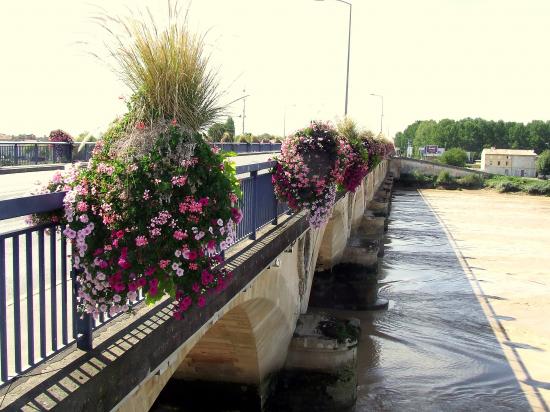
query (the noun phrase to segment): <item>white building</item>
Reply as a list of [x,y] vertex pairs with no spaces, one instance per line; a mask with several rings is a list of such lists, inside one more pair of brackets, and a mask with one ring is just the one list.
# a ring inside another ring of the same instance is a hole
[[537,154],[532,150],[495,149],[494,147],[489,149],[483,149],[481,156],[481,170],[490,173],[505,175],[527,177],[536,177],[536,164]]

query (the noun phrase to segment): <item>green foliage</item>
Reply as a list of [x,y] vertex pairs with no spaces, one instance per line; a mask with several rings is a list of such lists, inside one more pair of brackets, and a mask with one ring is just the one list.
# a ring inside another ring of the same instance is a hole
[[550,181],[545,181],[536,179],[507,176],[494,176],[485,180],[485,186],[491,188],[495,189],[502,193],[511,192],[522,192],[534,195],[550,195]]
[[454,178],[450,175],[448,171],[441,171],[438,176],[436,180],[436,186],[440,186],[448,188],[454,187],[455,186],[455,182]]
[[550,175],[550,150],[544,150],[538,157],[536,164],[537,169],[537,173],[543,175]]
[[459,187],[463,188],[472,189],[479,189],[484,187],[484,179],[481,175],[475,174],[472,174],[462,177],[456,179],[456,183]]
[[355,152],[359,157],[363,161],[368,161],[369,156],[368,151],[363,142],[369,138],[374,139],[374,134],[370,131],[365,130],[365,131],[359,129],[354,121],[351,118],[347,117],[340,121],[337,125],[338,132],[346,139]]
[[478,118],[467,118],[460,120],[443,119],[437,122],[433,120],[417,121],[410,125],[402,132],[398,132],[395,137],[395,144],[404,152],[410,139],[415,149],[427,145],[436,145],[447,148],[458,147],[471,152],[475,152],[478,157],[482,150],[489,147],[523,149],[532,149],[539,153],[550,148],[550,121],[535,120],[527,124],[513,122],[495,121],[489,121]]
[[210,141],[215,142],[220,142],[223,137],[224,133],[226,132],[225,125],[222,123],[214,123],[213,125],[209,127],[208,132],[208,137]]
[[96,142],[97,140],[97,138],[90,133],[86,131],[81,133],[73,140],[76,142]]
[[235,141],[235,128],[233,120],[230,116],[224,123],[215,123],[209,128],[207,133],[209,141],[214,142],[230,142]]
[[232,117],[228,117],[225,123],[225,130],[229,135],[230,138],[234,138],[235,136],[235,125],[233,120]]
[[466,189],[478,189],[487,188],[494,189],[501,193],[506,193],[521,192],[532,195],[539,195],[550,196],[550,181],[538,179],[496,175],[485,179],[482,175],[472,174],[462,177],[454,178],[446,171],[442,171],[437,177],[426,175],[416,170],[411,174],[402,174],[399,180],[400,184],[406,187],[425,188]]
[[453,148],[446,151],[439,157],[440,162],[444,164],[456,166],[460,167],[464,167],[466,163],[467,159],[467,154],[463,149],[457,148]]
[[436,177],[432,176],[426,175],[416,170],[414,170],[412,174],[401,174],[399,179],[399,183],[405,187],[426,188],[435,188],[435,181]]

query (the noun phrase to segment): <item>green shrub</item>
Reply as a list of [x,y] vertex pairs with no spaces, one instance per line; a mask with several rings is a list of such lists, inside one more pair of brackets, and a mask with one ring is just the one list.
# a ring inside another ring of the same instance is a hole
[[456,183],[461,187],[471,189],[478,189],[484,187],[484,178],[480,175],[475,174],[472,174],[456,179]]
[[550,182],[548,181],[542,181],[538,182],[534,182],[529,185],[526,190],[528,194],[535,195],[543,195],[550,196]]
[[435,177],[426,175],[416,170],[412,172],[414,173],[408,174],[402,173],[399,179],[400,184],[405,187],[426,188],[435,188]]
[[517,192],[521,191],[521,186],[519,183],[510,181],[502,181],[498,183],[497,182],[496,189],[501,193],[513,192]]
[[468,158],[467,154],[463,149],[457,148],[453,148],[444,152],[439,158],[440,162],[444,164],[456,166],[460,167],[464,167]]
[[456,187],[455,179],[450,175],[448,171],[441,171],[438,176],[435,182],[436,186],[440,186],[445,188],[449,188]]

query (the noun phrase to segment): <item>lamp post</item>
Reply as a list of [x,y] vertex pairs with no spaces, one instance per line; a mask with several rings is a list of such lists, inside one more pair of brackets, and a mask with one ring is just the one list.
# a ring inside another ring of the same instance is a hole
[[[334,0],[343,3],[349,6],[349,15],[348,36],[348,40],[347,63],[346,80],[345,101],[345,116],[347,116],[348,110],[348,101],[349,79],[350,56],[351,35],[351,31],[352,11],[352,4],[344,0]],[[325,1],[323,0],[314,0],[317,1]]]
[[380,128],[380,134],[382,134],[383,130],[383,125],[384,107],[384,99],[382,95],[374,94],[375,93],[370,93],[371,96],[379,97],[381,100],[381,109]]
[[[242,133],[244,136],[245,127],[246,107],[246,98],[251,96],[247,94],[240,97],[234,100],[227,104],[227,106],[228,106],[240,100],[243,100],[243,110],[242,115],[235,116],[241,118],[242,118]],[[243,94],[247,91],[243,90]]]

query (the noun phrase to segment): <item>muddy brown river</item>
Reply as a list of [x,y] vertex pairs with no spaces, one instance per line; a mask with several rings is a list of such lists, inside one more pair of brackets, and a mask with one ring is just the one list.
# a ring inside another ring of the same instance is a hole
[[380,278],[380,295],[390,300],[390,310],[377,312],[346,312],[347,316],[360,317],[362,329],[358,359],[358,399],[355,411],[527,411],[531,409],[462,268],[439,221],[417,191],[395,191]]

